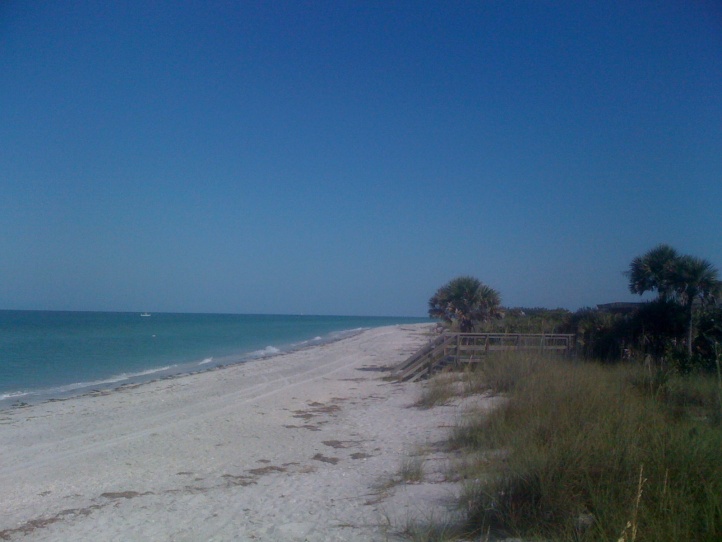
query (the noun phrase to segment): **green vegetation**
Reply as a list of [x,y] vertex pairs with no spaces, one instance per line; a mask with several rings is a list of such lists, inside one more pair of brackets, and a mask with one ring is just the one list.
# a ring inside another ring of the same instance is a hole
[[413,483],[421,481],[423,477],[423,460],[418,456],[414,456],[405,459],[402,464],[399,473],[400,480],[405,483]]
[[560,308],[554,309],[516,307],[503,310],[503,317],[487,321],[480,327],[480,331],[502,333],[567,333],[569,328],[569,321],[573,313],[566,309]]
[[402,484],[413,484],[422,481],[424,477],[424,471],[423,450],[418,450],[413,453],[404,457],[397,473],[393,476],[387,478],[383,478],[377,481],[374,485],[375,490],[380,494],[385,494],[389,489]]
[[645,254],[633,259],[627,272],[631,293],[657,292],[657,298],[651,302],[599,308],[582,308],[574,312],[565,309],[525,308],[500,308],[499,293],[472,277],[458,277],[439,289],[429,301],[429,315],[445,322],[453,328],[463,332],[474,331],[504,333],[567,333],[576,335],[578,357],[613,362],[623,359],[645,360],[686,373],[702,370],[711,372],[715,370],[715,344],[722,344],[722,307],[717,304],[722,288],[718,271],[707,260],[679,253],[668,245],[659,245]]
[[533,357],[527,354],[508,352],[490,358],[475,370],[456,375],[465,385],[455,387],[468,393],[490,391],[505,398],[492,412],[472,414],[459,423],[450,436],[449,447],[462,455],[449,475],[467,480],[458,507],[466,516],[451,536],[446,520],[442,540],[490,534],[531,540],[582,541],[709,541],[722,539],[722,389],[718,380],[707,376],[685,376],[629,364],[610,365]]
[[673,301],[681,306],[686,317],[687,343],[688,355],[692,356],[693,348],[694,310],[695,304],[704,307],[713,304],[720,292],[721,288],[717,270],[707,260],[687,255],[680,255],[669,245],[659,245],[642,256],[632,259],[628,273],[630,279],[629,288],[632,293],[644,294],[649,291],[658,291],[659,301]]
[[578,358],[574,361],[521,352],[498,352],[453,377],[443,373],[427,384],[418,405],[427,408],[454,400],[454,394],[493,394],[499,398],[495,409],[470,413],[453,429],[447,446],[457,455],[448,478],[465,481],[457,510],[464,518],[450,526],[451,515],[434,525],[424,525],[425,540],[488,540],[520,536],[522,540],[589,541],[716,541],[722,538],[722,309],[715,302],[722,289],[717,272],[706,260],[680,254],[663,244],[632,261],[628,272],[630,292],[657,292],[657,300],[647,303],[604,310],[585,308],[573,313],[562,309],[505,309],[503,317],[478,319],[472,327],[479,331],[518,333],[576,333]]
[[451,379],[449,374],[440,374],[435,378],[428,380],[425,384],[420,398],[415,405],[421,408],[429,408],[447,403],[451,399],[459,395],[455,390],[455,380]]
[[471,332],[478,322],[484,322],[498,316],[500,305],[500,297],[498,292],[482,283],[477,278],[462,276],[452,280],[437,290],[435,294],[429,299],[429,316],[454,325],[462,332]]

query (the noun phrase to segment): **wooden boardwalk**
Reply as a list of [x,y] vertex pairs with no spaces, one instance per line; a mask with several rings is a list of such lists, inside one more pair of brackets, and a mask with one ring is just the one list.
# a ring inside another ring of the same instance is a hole
[[575,334],[530,334],[508,333],[443,333],[416,352],[396,369],[393,377],[400,381],[413,381],[430,375],[448,366],[455,366],[482,361],[487,354],[491,352],[514,350],[532,351],[570,355],[574,349]]

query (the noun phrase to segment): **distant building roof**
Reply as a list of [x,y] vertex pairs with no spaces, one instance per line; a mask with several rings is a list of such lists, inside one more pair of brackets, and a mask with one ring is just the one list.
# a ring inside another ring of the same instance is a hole
[[599,304],[597,305],[597,309],[601,311],[613,313],[629,313],[634,311],[638,309],[642,306],[646,304],[645,302],[611,302],[613,303]]

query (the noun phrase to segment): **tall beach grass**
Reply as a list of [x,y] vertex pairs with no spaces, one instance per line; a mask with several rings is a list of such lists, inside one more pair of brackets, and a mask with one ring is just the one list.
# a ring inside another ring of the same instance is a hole
[[722,541],[722,429],[720,425],[720,390],[716,379],[705,376],[682,377],[672,374],[659,374],[637,365],[608,365],[541,358],[521,353],[507,353],[488,358],[476,371],[461,374],[467,394],[490,390],[509,398],[491,412],[468,416],[452,431],[450,447],[464,452],[463,468],[466,484],[458,506],[466,513],[465,536],[480,536],[489,532],[528,540],[611,541]]

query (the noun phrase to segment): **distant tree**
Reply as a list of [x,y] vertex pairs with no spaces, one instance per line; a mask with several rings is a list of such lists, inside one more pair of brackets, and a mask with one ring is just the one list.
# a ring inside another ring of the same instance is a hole
[[501,299],[498,292],[475,278],[468,276],[461,276],[452,280],[437,290],[435,294],[429,299],[429,317],[437,318],[449,323],[456,322],[461,332],[469,332],[474,329],[475,323],[486,321],[499,315]]
[[632,293],[642,294],[649,291],[656,291],[660,301],[673,301],[684,308],[686,316],[686,330],[688,354],[692,354],[695,303],[704,306],[714,303],[722,288],[717,269],[708,260],[686,255],[680,255],[669,245],[659,245],[642,256],[634,258],[627,273],[630,280],[629,288]]
[[675,267],[676,271],[673,277],[673,287],[679,301],[685,309],[687,320],[687,337],[688,353],[692,355],[692,348],[694,321],[694,306],[697,301],[702,307],[713,304],[720,293],[721,287],[717,269],[708,261],[700,258],[689,256],[682,256]]
[[566,328],[572,313],[568,310],[563,308],[551,309],[536,307],[531,308],[523,307],[505,307],[501,309],[504,318],[490,320],[484,323],[481,330],[485,332],[514,333],[559,333]]
[[668,299],[672,291],[671,278],[674,266],[679,258],[677,251],[668,245],[661,244],[641,256],[633,259],[627,274],[630,280],[629,285],[630,292],[641,295],[649,291],[657,291],[660,299]]
[[659,361],[677,341],[687,334],[685,309],[674,300],[659,298],[651,302],[643,304],[632,316],[630,321],[631,331],[635,341],[643,350]]
[[624,328],[626,316],[622,314],[615,314],[588,307],[583,307],[570,315],[563,329],[568,333],[575,333],[577,342],[578,352],[584,357],[607,361],[619,360],[622,355],[623,350],[628,342],[628,338]]
[[697,336],[695,340],[695,351],[699,353],[708,370],[715,368],[718,357],[722,355],[722,306],[710,307],[703,311],[699,318],[697,325]]

